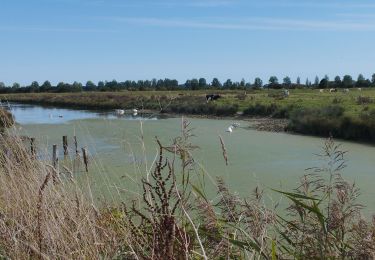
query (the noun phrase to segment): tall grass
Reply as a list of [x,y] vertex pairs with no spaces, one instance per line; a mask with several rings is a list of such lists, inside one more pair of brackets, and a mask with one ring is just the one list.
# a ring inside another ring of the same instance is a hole
[[289,206],[280,213],[273,207],[267,207],[264,201],[264,191],[257,187],[250,198],[243,198],[230,191],[222,179],[216,179],[217,195],[213,200],[206,195],[204,182],[193,177],[195,166],[193,152],[196,146],[190,142],[192,131],[188,122],[183,119],[181,136],[177,137],[168,145],[160,143],[157,139],[158,155],[150,173],[141,179],[142,195],[135,201],[124,201],[120,204],[109,207],[96,205],[91,199],[90,189],[82,184],[78,185],[73,176],[63,174],[45,162],[34,158],[18,136],[1,135],[0,164],[0,247],[2,255],[14,259],[193,259],[372,259],[375,255],[375,223],[364,220],[361,215],[362,206],[357,201],[359,190],[340,176],[345,165],[345,152],[329,138],[325,143],[321,156],[325,161],[324,167],[310,169],[309,173],[301,176],[301,185],[292,191],[275,191],[290,201]]

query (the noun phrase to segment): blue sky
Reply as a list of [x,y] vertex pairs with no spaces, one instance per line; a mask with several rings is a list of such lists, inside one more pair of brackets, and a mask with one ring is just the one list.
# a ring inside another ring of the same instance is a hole
[[15,82],[27,84],[34,80],[41,82],[48,79],[53,83],[79,81],[83,82],[115,79],[119,81],[158,78],[175,78],[183,83],[187,78],[204,77],[210,81],[214,76],[223,81],[227,79],[253,81],[258,75],[266,82],[271,74],[281,78],[288,74],[293,80],[299,75],[304,83],[306,77],[313,80],[316,75],[323,77],[326,73],[332,78],[336,75],[352,74],[355,79],[360,72],[369,77],[375,70],[375,1],[349,0],[332,1],[328,0],[195,0],[188,1],[166,0],[0,0],[0,80],[8,84]]

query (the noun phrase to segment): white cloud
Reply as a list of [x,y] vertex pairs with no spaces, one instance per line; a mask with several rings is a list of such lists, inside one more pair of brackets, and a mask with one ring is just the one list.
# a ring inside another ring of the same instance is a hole
[[251,18],[237,19],[234,21],[198,19],[172,19],[145,17],[141,18],[137,17],[113,17],[112,20],[120,22],[125,22],[130,24],[146,26],[165,27],[190,28],[205,29],[215,29],[238,30],[272,30],[307,31],[375,31],[375,23],[343,21],[310,20],[290,19],[258,18]]

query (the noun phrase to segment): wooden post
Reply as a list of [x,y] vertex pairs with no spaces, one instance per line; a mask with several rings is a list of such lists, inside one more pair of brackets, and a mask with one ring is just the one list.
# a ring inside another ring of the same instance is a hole
[[74,142],[76,155],[79,155],[78,147],[77,138],[78,137],[74,136]]
[[35,157],[36,152],[35,145],[35,139],[33,136],[31,139],[30,137],[30,142],[31,156],[34,157]]
[[63,136],[63,146],[64,156],[68,155],[68,141],[67,136]]
[[82,148],[82,153],[85,166],[86,172],[88,172],[88,159],[87,150],[86,148]]
[[58,161],[58,154],[57,145],[55,144],[53,144],[53,149],[52,160],[52,164],[55,169],[57,169]]

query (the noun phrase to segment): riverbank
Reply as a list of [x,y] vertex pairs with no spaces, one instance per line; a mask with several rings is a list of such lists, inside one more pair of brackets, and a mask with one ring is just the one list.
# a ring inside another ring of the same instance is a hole
[[375,143],[375,90],[371,89],[332,93],[327,92],[321,93],[317,90],[309,89],[302,90],[291,90],[288,98],[280,94],[280,90],[232,91],[215,91],[222,96],[216,101],[207,102],[205,96],[209,91],[179,91],[97,92],[71,93],[40,93],[22,94],[0,95],[2,100],[47,106],[97,110],[108,109],[131,109],[146,110],[150,112],[177,115],[184,115],[215,118],[237,118],[246,119],[259,118],[256,129],[271,131],[288,131],[301,134],[322,136],[326,137],[332,135],[337,138],[355,141]]

